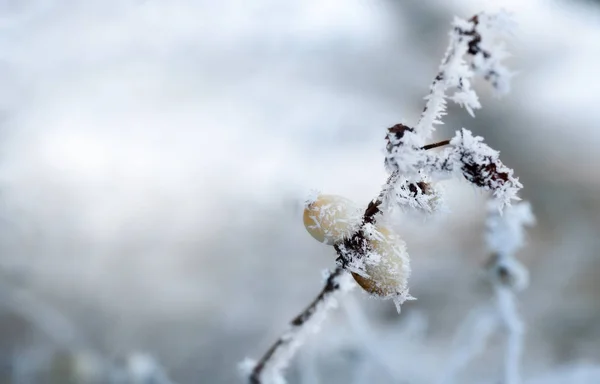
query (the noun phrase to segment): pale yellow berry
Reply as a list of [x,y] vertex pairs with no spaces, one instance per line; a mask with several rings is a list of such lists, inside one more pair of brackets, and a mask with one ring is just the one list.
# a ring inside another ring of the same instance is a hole
[[365,236],[368,239],[370,247],[370,253],[365,256],[364,265],[365,277],[353,272],[352,274],[357,283],[366,291],[381,298],[393,298],[398,296],[407,294],[407,284],[410,273],[409,257],[404,242],[394,232],[387,228],[380,226],[373,226],[365,230]]
[[317,198],[307,204],[304,210],[303,218],[304,224],[307,230],[317,241],[332,245],[351,235],[361,222],[361,210],[350,200],[341,196],[333,195],[319,195]]

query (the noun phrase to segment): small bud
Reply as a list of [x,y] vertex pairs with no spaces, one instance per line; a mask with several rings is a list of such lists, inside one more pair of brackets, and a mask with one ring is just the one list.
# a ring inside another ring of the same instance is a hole
[[529,273],[526,267],[518,260],[512,257],[509,258],[505,257],[501,258],[497,255],[493,255],[490,261],[487,263],[486,268],[488,275],[492,282],[512,289],[516,291],[522,291],[528,287],[529,283]]
[[409,257],[404,242],[393,232],[385,227],[377,226],[372,226],[370,231],[364,231],[369,245],[369,251],[364,260],[364,269],[366,277],[353,272],[352,274],[357,283],[366,291],[381,298],[393,298],[407,295],[407,284],[410,273]]
[[341,241],[345,238],[351,235],[360,223],[361,219],[361,211],[352,201],[341,196],[333,195],[320,195],[311,201],[307,202],[304,212],[303,217],[304,224],[307,230],[317,241],[332,245]]

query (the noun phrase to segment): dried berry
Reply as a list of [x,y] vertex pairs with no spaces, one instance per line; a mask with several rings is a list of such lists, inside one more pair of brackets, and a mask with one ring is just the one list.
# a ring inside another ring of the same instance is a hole
[[392,298],[407,294],[407,283],[410,273],[409,257],[403,240],[396,234],[387,228],[380,226],[371,226],[370,230],[365,230],[365,235],[369,245],[369,249],[363,260],[365,276],[354,272],[352,274],[357,283],[366,291],[381,298]]
[[357,228],[361,220],[361,210],[350,200],[341,196],[333,195],[320,195],[315,199],[307,203],[304,211],[303,218],[304,224],[307,230],[317,241],[332,245],[341,241],[352,234]]

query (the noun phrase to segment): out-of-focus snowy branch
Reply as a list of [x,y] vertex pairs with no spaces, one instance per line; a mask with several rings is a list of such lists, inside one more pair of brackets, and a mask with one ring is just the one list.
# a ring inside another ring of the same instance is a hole
[[445,368],[438,382],[440,384],[451,384],[455,383],[456,376],[475,358],[485,350],[489,337],[498,329],[499,321],[496,311],[492,308],[488,306],[482,306],[471,311],[462,322],[455,332],[453,343],[453,350],[451,355],[448,360],[448,364]]
[[529,282],[528,270],[515,257],[516,252],[524,245],[525,233],[524,227],[535,224],[535,218],[531,210],[530,204],[526,202],[516,205],[505,211],[504,215],[500,215],[497,202],[491,202],[488,207],[489,213],[487,224],[486,243],[492,255],[488,268],[496,297],[496,306],[507,335],[504,370],[504,384],[520,384],[520,365],[525,327],[517,308],[517,302],[516,293],[526,288]]
[[343,302],[343,307],[347,315],[350,326],[358,342],[364,350],[390,378],[392,382],[397,382],[401,381],[402,377],[398,369],[396,362],[390,359],[390,356],[380,349],[374,341],[376,336],[372,334],[372,326],[364,314],[356,301],[349,294]]
[[350,290],[354,284],[346,271],[338,266],[328,277],[322,290],[311,304],[291,321],[289,329],[272,345],[258,362],[248,359],[242,363],[241,369],[249,374],[249,383],[254,384],[281,384],[285,383],[283,372],[298,349],[302,345],[309,334],[318,332],[320,326],[325,319],[329,309],[337,306],[336,294]]
[[518,384],[521,382],[520,375],[520,368],[522,353],[524,346],[524,338],[525,326],[517,308],[517,298],[514,291],[508,287],[499,285],[494,287],[498,312],[506,333],[506,337],[505,356],[503,374],[503,383],[510,384]]
[[[40,299],[29,288],[2,282],[0,286],[0,307],[6,307],[45,335],[53,343],[47,351],[40,350],[42,355],[37,358],[28,357],[24,363],[22,356],[15,356],[19,360],[12,375],[15,382],[26,382],[25,376],[46,374],[61,382],[102,382],[112,384],[174,384],[158,361],[148,354],[135,353],[128,355],[124,364],[116,364],[106,357],[89,347],[87,342],[73,322],[58,309]],[[43,357],[50,360],[49,364]],[[0,270],[0,276],[5,272]],[[44,362],[49,366],[45,367]]]
[[483,351],[489,337],[494,330],[502,326],[507,334],[503,374],[503,384],[520,384],[520,364],[524,344],[523,342],[525,327],[517,308],[517,293],[527,288],[529,278],[527,269],[515,258],[516,252],[523,247],[525,240],[525,227],[533,225],[535,220],[529,203],[523,202],[507,208],[501,216],[499,201],[491,201],[488,206],[488,213],[486,237],[486,243],[491,256],[486,266],[487,277],[491,284],[494,292],[492,305],[486,305],[472,313],[459,328],[456,338],[457,349],[450,360],[450,363],[440,383],[451,384],[458,372]]

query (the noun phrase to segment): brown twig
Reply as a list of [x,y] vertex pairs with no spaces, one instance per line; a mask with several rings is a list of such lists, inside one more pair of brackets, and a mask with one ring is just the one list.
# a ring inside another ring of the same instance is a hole
[[447,145],[449,145],[451,140],[449,139],[438,142],[426,145],[420,148],[423,150],[428,150],[436,148]]

